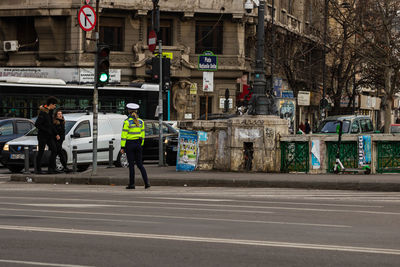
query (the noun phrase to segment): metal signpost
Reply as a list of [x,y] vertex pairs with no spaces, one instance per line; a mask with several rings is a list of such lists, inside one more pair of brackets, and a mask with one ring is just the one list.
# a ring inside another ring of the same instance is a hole
[[[92,31],[95,27],[95,50],[94,75],[94,80],[93,103],[93,162],[92,175],[96,175],[97,171],[97,152],[98,130],[98,86],[97,81],[98,71],[98,53],[97,53],[99,38],[99,25],[97,22],[97,15],[99,8],[99,0],[96,0],[96,11],[89,5],[85,5],[81,7],[78,13],[78,21],[81,28],[85,31]],[[86,3],[89,4],[91,0],[86,0]]]

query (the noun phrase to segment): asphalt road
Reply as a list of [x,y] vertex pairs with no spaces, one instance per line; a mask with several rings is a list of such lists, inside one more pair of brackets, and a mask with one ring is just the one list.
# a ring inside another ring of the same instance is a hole
[[161,187],[154,187],[146,191],[141,187],[131,192],[119,186],[58,185],[0,182],[0,266],[400,266],[400,234],[398,230],[400,225],[400,193],[301,190],[291,189],[272,189]]

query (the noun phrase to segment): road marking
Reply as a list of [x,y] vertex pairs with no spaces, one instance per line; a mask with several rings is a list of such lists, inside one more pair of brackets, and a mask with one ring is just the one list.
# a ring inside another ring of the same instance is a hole
[[[113,213],[111,214],[105,213],[83,212],[73,212],[41,210],[30,210],[28,211],[41,212],[55,213],[78,214],[103,215],[113,216],[144,217],[155,218],[178,219],[192,220],[215,221],[242,223],[268,224],[291,225],[309,226],[318,227],[344,228],[352,228],[352,226],[344,225],[321,224],[311,223],[282,222],[278,221],[271,221],[249,220],[227,219],[212,218],[198,217],[176,216],[151,215],[131,214],[117,214]],[[2,214],[5,216],[10,216],[8,217],[17,216],[21,217],[44,218],[64,219],[79,220],[92,220],[107,221],[130,222],[157,223],[161,223],[159,222],[140,221],[122,220],[103,219],[87,218],[81,218],[83,217],[76,218],[72,217],[52,216],[26,215],[16,215]],[[0,208],[0,210],[26,211],[22,209],[4,209]]]
[[58,228],[36,227],[22,226],[0,225],[0,229],[4,230],[21,231],[27,231],[44,232],[68,234],[103,236],[130,238],[155,239],[162,240],[182,241],[189,242],[216,243],[223,244],[246,245],[251,246],[272,247],[295,248],[302,249],[325,250],[333,251],[354,252],[360,253],[381,254],[400,255],[400,250],[396,249],[391,249],[367,247],[343,246],[306,243],[284,242],[254,240],[236,239],[216,238],[189,236],[169,235],[149,234],[122,232],[98,231],[90,230],[68,229]]
[[[396,212],[383,212],[379,211],[357,210],[326,209],[308,208],[286,207],[257,206],[241,205],[214,204],[183,203],[175,202],[163,202],[141,201],[135,201],[134,204],[147,204],[145,207],[147,209],[156,209],[163,208],[161,209],[180,210],[187,210],[206,211],[223,212],[246,213],[252,213],[263,214],[276,213],[272,211],[261,211],[261,209],[268,210],[268,209],[277,210],[289,210],[300,211],[323,212],[352,213],[372,214],[381,215],[400,215],[400,213]],[[0,205],[9,205],[28,206],[31,204],[4,202],[0,202]],[[128,205],[124,206],[118,205],[118,207],[139,208],[145,208],[142,206],[132,205]],[[198,206],[215,207],[221,207],[225,209],[214,209],[198,208]],[[149,206],[148,204],[157,204],[162,206]],[[192,206],[191,208],[179,207],[175,206]],[[169,207],[165,205],[172,205],[175,207]],[[230,210],[225,208],[237,208]],[[240,209],[249,209],[247,210],[238,210]],[[126,201],[122,201],[125,203]]]
[[20,203],[19,205],[33,206],[38,207],[55,207],[74,208],[84,208],[101,207],[115,207],[115,205],[97,204],[64,204],[46,203],[33,204],[31,203]]
[[[160,224],[160,222],[147,221],[133,220],[128,220],[108,219],[91,218],[83,217],[77,217],[79,218],[74,217],[56,216],[51,216],[33,215],[29,215],[21,214],[23,215],[15,214],[11,214],[13,215],[7,214],[0,214],[0,216],[14,217],[41,218],[56,219],[60,219],[67,220],[65,219],[74,220],[82,220],[101,221],[117,222],[136,223],[155,224]],[[147,216],[150,217],[155,217],[153,216]],[[83,213],[86,214],[90,214],[88,213]]]
[[43,266],[47,266],[64,267],[90,267],[92,266],[80,265],[60,264],[56,263],[48,263],[40,262],[26,261],[12,260],[8,260],[0,259],[0,262],[6,263],[23,264],[30,265]]
[[[358,207],[365,208],[363,207],[374,208],[381,208],[385,207],[381,205],[366,205],[344,204],[317,203],[305,202],[298,202],[276,201],[267,201],[245,200],[240,200],[242,199],[234,200],[224,199],[220,200],[212,199],[202,199],[184,198],[186,197],[179,198],[157,197],[139,197],[137,198],[152,199],[161,199],[180,200],[184,201],[185,200],[192,200],[216,202],[241,202],[245,203],[274,204],[302,205],[322,206],[347,207]],[[70,201],[81,201],[94,202],[117,203],[132,203],[132,201],[116,200],[107,200],[89,199],[67,198],[62,198],[40,197],[19,197],[9,196],[11,197],[0,196],[0,199],[31,199],[40,200],[38,199],[47,200],[56,200],[63,201],[61,200]],[[161,203],[159,202],[145,202],[148,203]],[[189,204],[191,203],[180,203],[182,205]],[[167,204],[169,203],[161,202]],[[200,203],[196,205],[201,205]]]
[[[149,206],[129,205],[130,206],[124,205],[118,205],[118,207],[133,208],[157,209],[162,209],[167,210],[165,209],[174,210],[188,210],[195,211],[193,210],[200,211],[221,212],[243,213],[251,213],[266,214],[270,214],[275,212],[271,211],[261,211],[241,210],[237,210],[221,209],[217,209],[195,208],[174,207],[156,206]],[[26,204],[22,203],[18,203],[0,202],[0,205],[6,204],[9,205],[26,206]],[[137,203],[143,203],[141,202],[134,202]]]

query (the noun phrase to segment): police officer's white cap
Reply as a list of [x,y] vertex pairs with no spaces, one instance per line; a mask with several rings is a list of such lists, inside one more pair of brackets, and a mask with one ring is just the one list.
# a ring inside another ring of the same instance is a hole
[[126,108],[131,110],[135,110],[139,109],[139,105],[135,103],[128,103],[126,106]]

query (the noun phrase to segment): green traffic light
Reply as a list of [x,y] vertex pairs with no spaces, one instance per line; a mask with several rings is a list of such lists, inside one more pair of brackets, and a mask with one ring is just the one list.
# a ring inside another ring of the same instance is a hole
[[99,77],[99,81],[105,83],[103,82],[107,82],[109,79],[109,75],[106,73],[101,73]]

